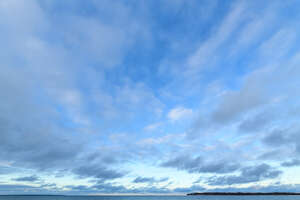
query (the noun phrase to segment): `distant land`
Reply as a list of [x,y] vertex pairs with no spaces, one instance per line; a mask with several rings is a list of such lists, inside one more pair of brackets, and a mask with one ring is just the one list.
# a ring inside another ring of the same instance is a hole
[[249,192],[206,192],[200,193],[197,192],[193,193],[189,193],[186,195],[238,195],[242,196],[251,195],[300,195],[300,193],[286,192],[271,192],[265,193]]

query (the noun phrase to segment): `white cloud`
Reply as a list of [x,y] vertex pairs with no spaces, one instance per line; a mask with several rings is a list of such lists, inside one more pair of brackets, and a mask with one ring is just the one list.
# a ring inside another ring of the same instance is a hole
[[157,129],[157,128],[161,126],[161,123],[155,123],[147,125],[144,129],[146,131],[153,131]]
[[187,118],[192,116],[193,112],[192,109],[190,109],[179,106],[180,107],[178,107],[171,109],[167,115],[168,118],[172,121],[177,121],[181,119]]

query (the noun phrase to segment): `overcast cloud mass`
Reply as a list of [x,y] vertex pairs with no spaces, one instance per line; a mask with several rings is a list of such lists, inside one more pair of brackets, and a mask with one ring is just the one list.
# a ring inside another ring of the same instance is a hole
[[168,0],[142,1],[76,0],[0,0],[0,194],[39,194],[166,193],[179,193],[209,191],[300,191],[300,50],[300,2],[296,0],[286,1],[274,1]]

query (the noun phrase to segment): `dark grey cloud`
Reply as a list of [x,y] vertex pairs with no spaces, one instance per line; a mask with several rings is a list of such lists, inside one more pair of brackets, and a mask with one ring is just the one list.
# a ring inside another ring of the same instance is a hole
[[209,163],[205,164],[198,169],[197,171],[203,173],[218,173],[220,174],[233,172],[239,169],[240,168],[240,164],[236,163],[230,163],[230,161],[222,161],[224,162]]
[[[116,154],[118,153],[116,152],[104,152],[106,153],[100,152],[102,153],[98,152],[94,152],[90,154],[86,157],[86,160],[90,161],[88,162],[101,161],[102,163],[109,164],[115,164],[121,161],[119,159],[123,158],[124,157],[118,156]],[[116,155],[116,156],[111,156],[111,154],[115,154]]]
[[133,182],[134,183],[146,183],[150,182],[151,183],[155,182],[155,180],[152,176],[151,178],[147,177],[138,177],[134,179]]
[[164,182],[169,180],[169,178],[168,177],[164,177],[157,180],[159,182]]
[[[297,126],[290,126],[290,127],[283,129],[278,129],[274,130],[266,135],[262,140],[263,143],[270,147],[274,150],[281,148],[281,151],[286,152],[286,156],[300,155],[300,128]],[[283,158],[279,159],[282,160],[282,159]]]
[[70,190],[70,191],[66,193],[73,194],[83,194],[104,193],[108,194],[121,193],[137,193],[133,191],[135,190],[128,189],[123,186],[117,185],[113,185],[109,183],[100,183],[92,186],[88,186],[82,185],[77,186],[69,185],[65,187],[66,189]]
[[30,176],[21,177],[13,179],[12,180],[20,182],[33,182],[40,181],[40,178],[38,176],[34,175]]
[[202,157],[199,156],[195,158],[190,158],[189,156],[185,155],[181,156],[178,156],[165,162],[161,163],[161,166],[166,167],[171,167],[176,168],[180,170],[192,170],[197,168],[203,161]]
[[127,188],[121,185],[114,185],[110,183],[98,183],[96,184],[91,186],[87,186],[83,185],[75,186],[70,185],[65,187],[65,188],[71,190],[67,193],[73,194],[76,193],[80,194],[99,193],[111,194],[118,193],[116,194],[125,193],[134,193],[138,194],[155,193],[169,193],[173,191],[164,187],[156,187],[152,186],[135,188]]
[[258,160],[282,160],[282,158],[287,157],[285,156],[289,153],[285,152],[285,148],[284,150],[281,146],[281,148],[273,149],[266,152],[262,154],[257,157]]
[[185,155],[183,156],[179,156],[162,163],[161,164],[162,167],[170,167],[175,168],[179,170],[184,170],[190,173],[218,173],[218,174],[234,172],[240,168],[240,166],[238,163],[234,163],[229,161],[224,161],[208,162],[210,163],[204,162],[203,158],[198,156],[199,157],[192,158],[189,156]]
[[43,184],[40,186],[44,188],[45,187],[55,188],[58,186],[54,183],[45,183],[47,184]]
[[260,113],[252,117],[250,117],[246,119],[239,124],[238,128],[240,131],[249,133],[250,132],[254,132],[263,130],[272,120],[272,116],[270,113],[262,112],[264,113]]
[[170,178],[165,177],[165,178],[156,179],[153,177],[138,177],[134,179],[133,182],[134,183],[146,183],[151,184],[155,183],[164,182],[168,180]]
[[94,189],[101,193],[101,192],[106,193],[135,193],[139,194],[156,193],[169,193],[173,191],[164,187],[158,187],[152,186],[133,188],[127,188],[123,186],[115,186],[111,184],[98,184],[91,187]]
[[50,119],[61,121],[61,119],[55,115],[51,109],[44,106],[43,103],[34,103],[33,96],[34,95],[32,82],[26,79],[26,73],[20,69],[20,73],[16,73],[11,69],[4,67],[0,77],[0,89],[5,92],[5,98],[1,98],[0,103],[0,135],[1,139],[0,144],[0,160],[13,163],[13,166],[18,166],[36,168],[43,170],[56,167],[67,163],[72,160],[78,155],[82,148],[82,143],[77,142],[69,137],[65,134],[60,134],[61,132],[70,133],[71,131],[57,125],[57,123],[49,120]]
[[288,134],[286,133],[289,131],[285,130],[276,130],[272,132],[264,138],[263,137],[263,142],[268,145],[273,146],[279,146],[286,145],[286,144],[291,142],[291,141]]
[[286,167],[300,166],[300,160],[298,159],[292,159],[294,160],[283,162],[282,161],[281,166]]
[[[222,123],[226,123],[236,119],[241,116],[245,115],[247,113],[264,105],[269,103],[271,99],[271,96],[276,96],[277,94],[273,94],[269,92],[271,86],[275,83],[277,83],[273,81],[280,77],[275,76],[270,78],[270,72],[262,70],[256,70],[249,74],[245,77],[244,82],[240,90],[234,91],[229,91],[223,95],[220,103],[216,109],[212,112],[212,118],[213,122]],[[275,73],[281,73],[275,68],[271,70]],[[245,123],[244,127],[250,128],[246,126],[251,126],[252,125],[249,121],[247,125]],[[281,87],[287,87],[288,86],[282,83]]]
[[220,176],[216,176],[208,178],[208,180],[204,181],[209,185],[215,185],[213,186],[219,185],[223,186],[228,185],[240,184],[256,182],[267,179],[273,179],[278,177],[282,172],[282,171],[277,170],[266,164],[262,164],[257,166],[245,167],[241,169],[241,174],[239,175]]
[[107,168],[107,167],[99,165],[100,164],[94,164],[88,165],[89,164],[82,166],[74,168],[72,172],[77,175],[81,178],[95,178],[99,180],[100,182],[103,181],[110,180],[123,177],[124,176],[128,173],[125,172],[121,172],[116,170],[110,169]]
[[225,123],[230,121],[254,108],[259,106],[265,103],[265,101],[263,93],[260,87],[259,86],[258,88],[256,84],[251,85],[253,86],[247,85],[241,90],[237,92],[230,92],[224,96],[222,101],[216,110],[212,113],[212,120],[218,123]]
[[[46,129],[38,131],[34,129],[28,129],[25,127],[14,126],[13,123],[10,128],[8,124],[4,126],[0,118],[0,125],[1,133],[4,134],[2,142],[0,148],[1,149],[0,158],[7,161],[13,162],[15,166],[22,166],[31,167],[43,170],[51,168],[55,168],[65,164],[66,165],[74,158],[79,154],[81,148],[81,144],[75,144],[64,138],[55,136],[45,128]],[[23,135],[28,135],[24,138]]]

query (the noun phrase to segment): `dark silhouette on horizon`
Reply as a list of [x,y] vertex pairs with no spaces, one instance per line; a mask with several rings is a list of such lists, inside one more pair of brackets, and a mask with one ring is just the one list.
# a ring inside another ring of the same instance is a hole
[[201,192],[197,192],[193,193],[189,193],[186,195],[242,195],[240,196],[249,195],[300,195],[300,193],[288,192],[205,192],[199,193]]

